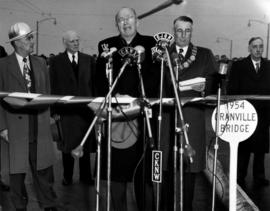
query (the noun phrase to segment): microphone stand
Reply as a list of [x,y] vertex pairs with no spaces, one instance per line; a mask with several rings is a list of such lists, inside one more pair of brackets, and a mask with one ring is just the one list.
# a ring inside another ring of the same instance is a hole
[[113,74],[112,60],[112,56],[110,56],[106,65],[106,73],[108,73],[109,91],[110,95],[108,95],[107,108],[107,118],[108,122],[107,131],[107,172],[107,211],[110,211],[110,203],[111,195],[110,197],[111,183],[111,142],[112,124],[112,98],[111,94],[112,92]]
[[187,133],[187,126],[185,123],[183,114],[182,110],[182,106],[180,102],[180,98],[177,89],[177,87],[173,71],[171,62],[169,53],[167,48],[166,46],[165,50],[169,67],[171,79],[173,86],[175,97],[177,105],[178,112],[179,112],[181,131],[183,131],[183,133],[185,140],[185,147],[184,147],[186,151],[190,161],[190,163],[193,163],[193,158],[192,158],[195,154],[195,153],[194,149],[190,145]]
[[[158,130],[157,145],[157,149],[159,152],[160,148],[161,141],[162,117],[162,112],[163,104],[162,106],[163,91],[164,73],[164,59],[165,58],[161,57],[161,69],[160,86],[159,103],[159,107],[158,124]],[[156,211],[159,211],[160,201],[160,183],[157,183],[156,186]],[[162,182],[162,177],[161,179],[161,184]],[[162,169],[161,170],[162,172]]]
[[[76,157],[81,157],[83,154],[83,146],[85,143],[87,139],[95,124],[101,115],[105,107],[106,103],[111,95],[111,94],[115,87],[119,79],[123,73],[127,65],[131,62],[129,58],[124,62],[124,63],[119,72],[117,77],[115,79],[101,105],[97,113],[91,123],[84,137],[79,146],[72,150],[72,155]],[[110,207],[108,202],[110,202],[110,173],[109,175],[108,173],[107,178],[109,178],[109,182],[107,184],[107,210],[110,210]],[[110,141],[111,140],[107,141],[110,142]],[[99,178],[96,179],[99,180]],[[97,194],[99,194],[98,191]]]
[[[217,97],[217,109],[216,114],[215,131],[215,135],[214,154],[214,160],[213,167],[212,188],[212,211],[216,210],[215,209],[215,198],[216,180],[217,162],[217,153],[219,146],[218,142],[219,136],[219,132],[220,122],[219,124],[220,116],[220,110],[221,98],[222,82],[222,78],[220,78],[220,80],[218,84]],[[221,76],[226,74],[227,72],[227,64],[223,63],[221,64],[220,65],[220,73],[219,73]]]
[[97,170],[96,191],[96,211],[99,211],[99,206],[100,190],[100,177],[101,155],[101,149],[102,133],[102,126],[103,122],[102,121],[98,121],[97,124],[97,168],[96,172]]
[[[178,142],[178,138],[179,138],[178,134],[181,133],[180,138],[179,159],[180,159],[179,163],[180,167],[180,179],[179,183],[180,197],[180,211],[184,210],[183,209],[183,156],[184,152],[183,143],[183,135],[179,128],[179,122],[176,104],[174,108],[175,120],[175,134],[174,138],[173,157],[173,162],[174,166],[173,167],[174,195],[174,211],[178,210],[177,209],[177,185],[176,187],[177,181],[177,162]],[[179,65],[178,61],[175,61],[176,65],[175,76],[176,74],[176,82],[180,81],[179,80]]]
[[221,87],[220,82],[218,86],[217,97],[217,110],[216,114],[215,131],[215,136],[214,153],[214,159],[213,168],[212,187],[212,211],[216,210],[215,209],[215,196],[216,182],[216,178],[217,160],[217,152],[219,147],[218,143],[219,133],[219,128],[220,110],[220,105],[221,91]]
[[[145,119],[144,117],[144,119],[146,123],[146,127],[148,132],[149,144],[150,148],[153,148],[154,146],[154,142],[152,132],[150,121],[150,119],[146,105],[145,106],[143,102],[143,105],[143,109]],[[146,102],[145,88],[144,87],[143,78],[141,72],[141,63],[137,62],[137,67],[140,83],[142,99],[144,103],[145,102]],[[145,167],[143,167],[143,185],[145,182],[145,173],[144,171]],[[143,210],[145,209],[145,205],[144,200],[143,198]],[[143,191],[143,197],[145,193],[145,192],[144,188]],[[144,143],[145,145],[145,140]]]
[[[187,133],[187,124],[185,123],[181,104],[180,99],[177,88],[176,81],[174,75],[170,57],[167,46],[165,49],[165,51],[166,55],[170,72],[171,79],[174,91],[176,102],[177,109],[179,114],[179,127],[181,128],[176,128],[176,132],[181,132],[181,136],[184,137],[185,142],[185,146],[183,148],[182,146],[183,138],[181,138],[181,144],[180,142],[181,147],[179,151],[180,151],[180,178],[180,192],[182,192],[183,192],[183,154],[185,149],[187,154],[187,155],[191,164],[193,161],[193,157],[195,153],[194,149],[190,145]],[[183,208],[183,193],[182,194],[180,193],[180,207]]]

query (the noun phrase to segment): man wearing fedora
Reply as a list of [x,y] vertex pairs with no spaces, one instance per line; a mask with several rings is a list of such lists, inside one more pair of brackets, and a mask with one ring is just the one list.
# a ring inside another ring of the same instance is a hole
[[[47,108],[32,109],[26,108],[15,109],[3,100],[0,105],[0,136],[8,142],[9,146],[10,185],[11,197],[13,204],[17,211],[23,211],[27,210],[28,196],[24,182],[27,171],[30,168],[32,174],[33,184],[39,205],[46,211],[55,211],[56,201],[55,202],[56,195],[53,189],[53,166],[55,159],[52,138],[50,130],[50,110]],[[14,49],[14,51],[10,56],[0,59],[0,90],[7,92],[22,92],[48,94],[50,93],[50,86],[48,72],[45,62],[42,58],[31,55],[34,48],[34,41],[33,32],[29,26],[25,23],[17,23],[11,26],[9,33],[9,41]]]

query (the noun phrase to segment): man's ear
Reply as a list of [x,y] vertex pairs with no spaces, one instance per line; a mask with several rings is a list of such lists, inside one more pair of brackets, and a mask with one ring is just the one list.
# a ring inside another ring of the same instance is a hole
[[251,48],[249,44],[248,48],[248,52],[251,53]]

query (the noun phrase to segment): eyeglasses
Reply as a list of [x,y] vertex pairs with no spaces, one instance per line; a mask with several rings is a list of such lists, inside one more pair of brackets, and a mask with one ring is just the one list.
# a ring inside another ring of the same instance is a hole
[[67,42],[71,44],[76,44],[80,42],[80,39],[75,39],[73,40],[68,40]]
[[176,29],[176,33],[186,34],[190,34],[192,31],[192,29],[186,29],[184,30],[180,29]]
[[118,18],[118,23],[123,24],[126,22],[129,22],[135,19],[135,17],[134,16],[130,16],[125,18],[120,17],[122,18]]

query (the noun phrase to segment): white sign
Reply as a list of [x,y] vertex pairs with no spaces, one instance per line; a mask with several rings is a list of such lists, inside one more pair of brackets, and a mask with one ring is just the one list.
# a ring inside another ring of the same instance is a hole
[[[254,132],[257,126],[258,119],[256,111],[252,104],[245,100],[235,101],[224,104],[220,106],[219,128],[218,131],[219,132],[218,137],[225,141],[229,142],[232,141],[236,141],[240,142],[245,140],[249,138]],[[212,126],[215,132],[216,123],[217,107],[212,114]]]
[[154,150],[152,152],[152,182],[159,183],[163,182],[162,181],[162,151]]

